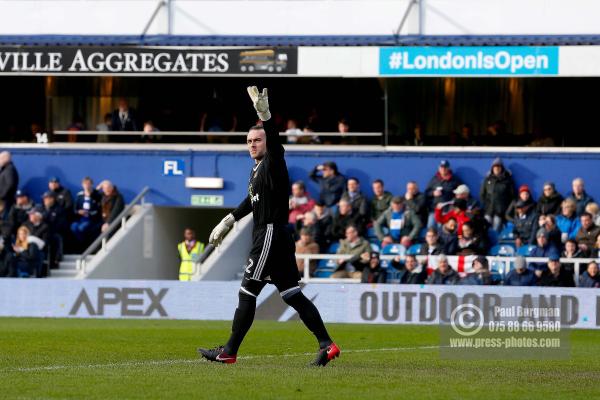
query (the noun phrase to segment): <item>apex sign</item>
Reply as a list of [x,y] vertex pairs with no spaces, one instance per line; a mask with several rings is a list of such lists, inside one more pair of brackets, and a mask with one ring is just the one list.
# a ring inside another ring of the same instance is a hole
[[[70,310],[69,315],[73,316],[77,316],[83,306],[89,316],[105,316],[105,311],[110,309],[114,311],[107,316],[136,317],[145,317],[150,316],[155,312],[162,317],[167,317],[168,315],[161,302],[169,290],[168,288],[162,288],[157,294],[150,288],[132,288],[98,287],[94,302],[84,288],[82,289]],[[115,307],[118,311],[118,314],[114,315]]]

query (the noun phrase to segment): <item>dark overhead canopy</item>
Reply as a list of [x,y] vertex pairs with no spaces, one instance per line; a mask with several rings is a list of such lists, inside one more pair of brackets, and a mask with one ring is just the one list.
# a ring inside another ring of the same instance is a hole
[[153,35],[140,36],[132,35],[0,35],[0,45],[47,46],[121,46],[125,45],[146,46],[541,46],[600,45],[600,34],[598,35],[477,35],[432,36],[412,35],[372,35],[289,36],[233,36],[221,35],[217,36]]

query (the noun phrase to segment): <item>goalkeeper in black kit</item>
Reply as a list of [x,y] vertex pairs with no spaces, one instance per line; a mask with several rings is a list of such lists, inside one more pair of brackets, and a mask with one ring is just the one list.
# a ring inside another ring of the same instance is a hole
[[248,87],[248,92],[259,117],[264,124],[250,128],[247,138],[249,153],[255,164],[251,171],[248,186],[248,194],[235,211],[226,216],[213,230],[208,241],[217,247],[235,222],[252,212],[254,224],[252,238],[252,245],[239,292],[239,303],[234,315],[231,336],[226,344],[212,349],[198,349],[201,356],[211,361],[226,363],[235,363],[239,348],[254,319],[256,306],[256,298],[267,283],[275,284],[283,300],[297,311],[302,321],[315,336],[319,344],[319,350],[316,358],[311,364],[317,366],[324,366],[330,361],[340,355],[340,349],[330,338],[318,310],[310,300],[304,296],[298,284],[298,276],[295,258],[295,244],[292,236],[287,227],[288,212],[289,180],[287,167],[284,157],[284,149],[279,140],[279,132],[272,123],[269,109],[267,88],[261,94],[256,86]]

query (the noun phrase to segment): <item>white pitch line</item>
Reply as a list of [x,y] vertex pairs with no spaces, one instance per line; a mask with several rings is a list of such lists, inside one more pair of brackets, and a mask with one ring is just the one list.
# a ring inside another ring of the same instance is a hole
[[[49,371],[65,369],[86,369],[109,368],[129,367],[161,365],[192,364],[207,361],[199,358],[197,359],[154,360],[116,363],[92,364],[66,365],[59,365],[6,369],[0,370],[0,373],[15,372],[32,372]],[[432,346],[402,347],[371,349],[356,349],[342,350],[342,354],[351,353],[384,352],[387,351],[395,352],[417,350],[438,349],[443,346],[434,345]],[[237,358],[240,360],[263,358],[298,357],[299,356],[310,356],[316,354],[313,352],[302,353],[257,355],[241,356]]]

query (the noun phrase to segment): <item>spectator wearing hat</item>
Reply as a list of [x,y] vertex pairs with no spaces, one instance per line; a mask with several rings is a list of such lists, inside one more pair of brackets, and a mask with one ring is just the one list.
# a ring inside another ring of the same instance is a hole
[[529,209],[535,211],[536,205],[535,201],[533,199],[528,185],[524,184],[519,187],[518,195],[517,199],[513,200],[510,204],[506,212],[505,216],[505,220],[513,223],[517,215],[516,205],[520,202],[524,203]]
[[349,202],[353,210],[353,214],[357,220],[360,224],[365,225],[369,222],[369,204],[366,198],[360,190],[360,182],[358,178],[354,177],[350,177],[347,181],[347,190],[343,193],[341,198]]
[[73,202],[73,198],[71,192],[66,188],[62,186],[58,177],[54,176],[49,179],[48,185],[48,189],[55,194],[56,203],[65,211],[65,215],[70,218],[74,206]]
[[491,224],[493,229],[497,231],[501,229],[507,209],[514,197],[514,183],[511,172],[506,168],[500,158],[496,158],[493,162],[490,170],[484,180],[481,187],[480,196],[484,209],[484,215],[487,221]]
[[438,231],[434,228],[428,228],[425,237],[425,243],[422,244],[420,250],[419,255],[426,255],[430,256],[439,255],[444,253],[444,246],[440,243]]
[[537,286],[554,287],[575,287],[574,279],[572,274],[567,272],[561,268],[560,258],[558,254],[551,254],[548,258],[547,267],[545,270],[538,272]]
[[[382,248],[391,243],[402,243],[405,247],[416,240],[418,237],[422,226],[421,221],[413,211],[405,207],[404,199],[399,196],[395,196],[392,200],[390,208],[383,213],[374,223],[375,232],[381,243]],[[387,233],[383,230],[387,227]]]
[[101,227],[102,232],[106,231],[111,223],[116,220],[125,207],[125,203],[123,197],[116,187],[112,182],[106,180],[101,182],[99,186],[102,191],[101,207],[103,223]]
[[443,248],[443,253],[447,255],[455,255],[457,251],[458,243],[457,227],[458,225],[456,219],[451,218],[439,229],[439,242]]
[[487,258],[485,256],[479,255],[472,263],[473,272],[467,274],[460,282],[461,285],[489,285],[493,284]]
[[538,200],[536,207],[536,212],[540,215],[556,215],[560,212],[561,208],[561,204],[563,201],[563,197],[556,191],[555,184],[549,181],[544,183],[542,196]]
[[310,174],[310,179],[311,179],[319,184],[320,188],[319,200],[328,207],[335,206],[340,200],[345,188],[345,179],[343,175],[339,174],[336,163],[332,162],[326,162],[316,166]]
[[369,263],[371,250],[371,246],[367,240],[360,236],[357,227],[353,225],[348,225],[345,231],[345,239],[340,240],[340,246],[336,253],[342,255],[350,255],[350,257],[337,260],[338,266],[337,270],[330,276],[333,278],[348,278],[361,279],[363,270]]
[[467,214],[473,213],[481,208],[479,201],[472,196],[471,197],[470,188],[465,184],[460,184],[453,192],[455,196],[455,199],[461,199],[466,201],[466,207]]
[[592,255],[592,251],[594,247],[596,242],[596,238],[600,235],[600,227],[594,224],[592,215],[586,212],[583,212],[580,217],[581,226],[576,235],[576,239],[579,248],[586,257]]
[[[297,241],[295,245],[296,250],[296,254],[319,254],[320,251],[319,246],[315,241],[313,236],[308,228],[303,228],[300,232],[300,240]],[[303,277],[305,264],[304,259],[300,258],[296,258],[297,267],[299,273]],[[310,276],[312,276],[317,266],[317,260],[310,260],[309,265],[309,270]]]
[[579,287],[590,288],[600,288],[600,276],[598,264],[594,260],[588,264],[586,271],[584,271],[579,280]]
[[[441,160],[436,173],[430,180],[426,188],[425,193],[428,208],[431,210],[435,209],[439,203],[449,203],[454,197],[454,190],[463,183],[459,178],[454,175],[452,170],[451,170],[449,161],[445,160]],[[434,213],[433,212],[429,214],[428,227],[431,227],[435,225]]]
[[[554,245],[549,242],[548,237],[548,233],[543,229],[539,229],[536,234],[536,240],[537,246],[530,252],[530,257],[547,258],[551,256],[559,256],[559,251]],[[546,263],[532,262],[528,267],[534,270],[542,270],[546,268]]]
[[567,198],[572,199],[576,204],[576,213],[578,217],[585,211],[585,207],[590,203],[594,201],[592,197],[587,194],[584,187],[584,180],[581,178],[575,178],[572,182],[572,191]]
[[100,209],[101,196],[99,192],[94,188],[92,179],[89,177],[84,177],[81,183],[82,187],[82,191],[78,192],[75,202],[75,213],[74,220],[71,224],[70,229],[74,235],[80,247],[87,246],[92,239],[98,234],[101,222],[101,207]]
[[378,252],[372,251],[370,255],[368,267],[364,267],[361,282],[364,283],[373,283],[382,284],[386,283],[387,275],[387,269],[382,267],[381,264],[380,257]]
[[0,200],[3,200],[5,204],[5,209],[7,213],[15,202],[15,196],[18,188],[19,178],[17,170],[12,161],[11,153],[7,151],[2,151],[0,154]]
[[28,213],[35,207],[35,203],[31,200],[28,194],[23,190],[18,190],[15,197],[16,199],[15,204],[11,208],[8,215],[8,224],[11,236],[16,234],[17,229],[28,220]]
[[515,267],[508,272],[504,279],[504,286],[535,286],[537,279],[533,271],[527,268],[526,262],[525,258],[521,256],[516,256],[514,264]]
[[450,219],[454,219],[458,222],[457,233],[459,235],[463,234],[462,233],[463,224],[471,220],[467,214],[467,204],[466,200],[462,199],[453,199],[453,206],[451,210],[445,213],[441,212],[444,206],[443,203],[438,203],[435,209],[435,221],[440,224],[444,224]]
[[[584,258],[585,256],[584,254],[578,246],[576,241],[572,239],[568,239],[561,254],[561,258]],[[574,272],[574,263],[564,263],[562,267],[565,271],[570,272]]]
[[349,225],[354,225],[358,231],[359,234],[363,234],[364,226],[361,222],[361,218],[354,214],[351,204],[347,200],[343,199],[339,201],[338,209],[333,216],[331,224],[327,232],[327,236],[333,241],[337,241],[344,238],[346,229]]
[[463,225],[462,233],[458,235],[457,250],[456,254],[460,256],[474,255],[478,255],[485,254],[486,252],[485,246],[481,238],[475,231],[473,226],[471,222],[467,221]]
[[373,195],[370,206],[371,220],[374,221],[385,211],[390,207],[391,200],[393,196],[390,192],[386,191],[385,192],[384,183],[381,179],[375,179],[372,184]]
[[438,266],[432,273],[429,277],[426,282],[427,284],[440,285],[453,285],[460,281],[460,278],[458,274],[449,264],[446,255],[442,254],[438,258]]
[[55,192],[47,191],[43,196],[43,202],[44,206],[43,213],[43,220],[49,227],[47,248],[49,259],[49,268],[58,268],[58,262],[62,259],[63,251],[63,239],[68,230],[68,222],[65,210],[58,204]]
[[561,208],[561,214],[556,217],[556,222],[557,226],[561,232],[561,239],[562,243],[565,243],[567,239],[575,239],[578,232],[581,226],[580,221],[576,213],[576,203],[572,198],[568,198],[563,201]]
[[513,231],[515,238],[515,244],[518,248],[525,244],[534,244],[536,239],[536,233],[538,229],[538,221],[539,219],[535,211],[533,203],[524,201],[520,198],[515,204],[515,217],[513,221],[514,226]]
[[315,202],[308,193],[305,188],[304,182],[300,181],[297,181],[292,184],[292,193],[289,199],[289,207],[288,222],[293,225],[300,219],[302,219],[304,214],[314,208]]
[[23,226],[27,227],[31,235],[39,238],[47,245],[49,240],[50,228],[44,220],[44,207],[36,206],[28,212],[28,221],[24,222]]
[[415,255],[411,255],[407,254],[403,263],[400,256],[396,256],[392,261],[390,265],[397,270],[400,271],[399,282],[401,284],[424,284],[427,278],[427,269],[419,264]]
[[421,221],[423,226],[425,226],[427,222],[428,214],[427,204],[426,199],[424,194],[420,192],[417,183],[414,181],[408,181],[406,187],[406,192],[404,196],[406,208],[411,210],[418,216]]

